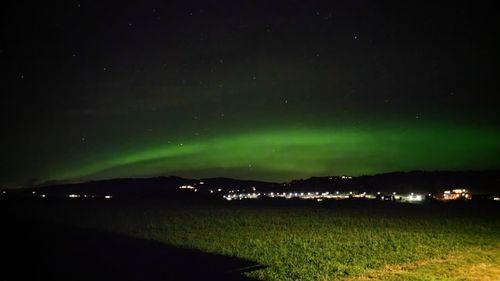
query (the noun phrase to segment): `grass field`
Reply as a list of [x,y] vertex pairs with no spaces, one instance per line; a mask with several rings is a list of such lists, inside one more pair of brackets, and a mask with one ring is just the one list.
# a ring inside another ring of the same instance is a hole
[[251,277],[264,280],[500,280],[500,220],[498,204],[485,207],[457,204],[414,205],[385,202],[336,202],[321,204],[305,202],[207,202],[199,204],[123,203],[111,200],[90,203],[76,200],[71,202],[38,202],[27,211],[17,212],[18,216],[38,217],[68,224],[158,241],[169,245],[242,258],[256,262],[266,268],[245,273]]

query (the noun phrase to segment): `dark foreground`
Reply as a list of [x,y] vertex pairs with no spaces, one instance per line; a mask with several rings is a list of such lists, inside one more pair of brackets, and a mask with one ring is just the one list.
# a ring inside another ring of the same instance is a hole
[[2,243],[1,252],[3,263],[1,267],[0,280],[107,280],[215,280],[247,281],[254,280],[241,274],[244,272],[264,267],[254,262],[242,259],[175,247],[156,241],[138,238],[110,232],[105,232],[89,228],[82,228],[64,223],[56,223],[46,219],[19,217],[14,214],[3,213],[2,220],[2,229],[0,236]]
[[[265,280],[362,280],[368,274],[376,274],[376,280],[417,280],[438,279],[451,272],[458,272],[457,265],[469,269],[455,278],[448,276],[449,280],[490,280],[485,269],[481,269],[480,279],[470,275],[475,261],[489,265],[489,274],[494,277],[500,268],[500,235],[499,204],[460,203],[446,204],[437,203],[413,205],[389,202],[342,201],[317,203],[291,200],[226,202],[220,201],[154,201],[146,202],[111,200],[43,200],[24,199],[20,200],[1,200],[2,228],[1,234],[3,263],[0,280],[256,280],[254,278]],[[413,263],[434,264],[434,258],[447,257],[450,270],[443,271],[448,265],[442,263],[439,268],[422,271],[414,271],[395,279],[387,275],[385,269],[392,266],[415,268]]]

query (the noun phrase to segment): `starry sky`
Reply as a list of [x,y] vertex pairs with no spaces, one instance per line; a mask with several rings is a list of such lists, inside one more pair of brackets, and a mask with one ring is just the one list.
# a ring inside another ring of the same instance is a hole
[[41,2],[13,1],[2,8],[0,49],[1,85],[0,185],[10,187],[28,186],[49,181],[77,181],[109,178],[172,175],[197,178],[219,176],[278,181],[326,175],[357,175],[410,170],[475,170],[500,168],[499,63],[499,21],[494,9],[485,1],[343,1],[58,1]]

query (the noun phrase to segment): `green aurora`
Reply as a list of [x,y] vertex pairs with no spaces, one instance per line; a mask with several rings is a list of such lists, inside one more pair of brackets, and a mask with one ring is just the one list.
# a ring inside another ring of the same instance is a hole
[[494,34],[499,34],[496,9],[473,8],[467,3],[442,4],[417,2],[331,1],[186,1],[141,1],[130,5],[112,1],[87,1],[81,5],[65,1],[29,5],[17,2],[9,6],[3,20],[4,35],[0,50],[2,74],[0,112],[0,189],[26,187],[54,181],[82,181],[115,178],[173,176],[192,178],[225,177],[258,180],[285,181],[313,176],[356,175],[415,170],[479,170],[500,169],[500,81],[498,77],[499,45]]
[[82,180],[119,177],[136,177],[166,175],[177,175],[193,177],[222,176],[282,181],[302,177],[339,174],[357,175],[417,169],[434,170],[489,169],[498,168],[498,152],[500,152],[499,132],[484,129],[442,126],[410,127],[399,126],[392,128],[366,128],[270,129],[216,136],[202,140],[166,144],[136,145],[130,149],[121,149],[91,155],[82,163],[70,167],[48,177],[53,180]]

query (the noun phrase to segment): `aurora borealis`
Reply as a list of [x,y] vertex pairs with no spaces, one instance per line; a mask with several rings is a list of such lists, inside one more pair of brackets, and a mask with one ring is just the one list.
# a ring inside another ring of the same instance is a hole
[[110,1],[99,3],[92,1],[56,1],[52,4],[25,7],[20,3],[7,7],[2,28],[3,41],[0,46],[3,73],[1,115],[1,185],[16,187],[52,181],[75,181],[122,177],[142,177],[172,175],[197,178],[218,176],[277,181],[328,175],[355,175],[414,170],[469,170],[500,169],[500,135],[498,62],[497,19],[490,8],[456,3],[452,6],[434,3],[371,3],[367,1],[172,1],[143,1],[133,4]]
[[284,180],[296,177],[305,177],[317,174],[370,174],[401,169],[406,170],[417,169],[424,166],[430,169],[465,169],[494,167],[497,162],[497,154],[491,154],[492,151],[498,152],[500,148],[497,141],[500,136],[498,133],[489,133],[461,128],[414,128],[410,130],[326,129],[320,130],[300,129],[262,131],[217,137],[201,141],[194,141],[180,144],[158,145],[125,153],[118,151],[104,157],[98,157],[86,165],[77,165],[61,178],[96,178],[119,177],[125,174],[131,176],[152,176],[165,173],[180,175],[192,175],[193,171],[197,171],[199,176],[208,176],[219,173],[246,178],[264,178],[274,180]]

